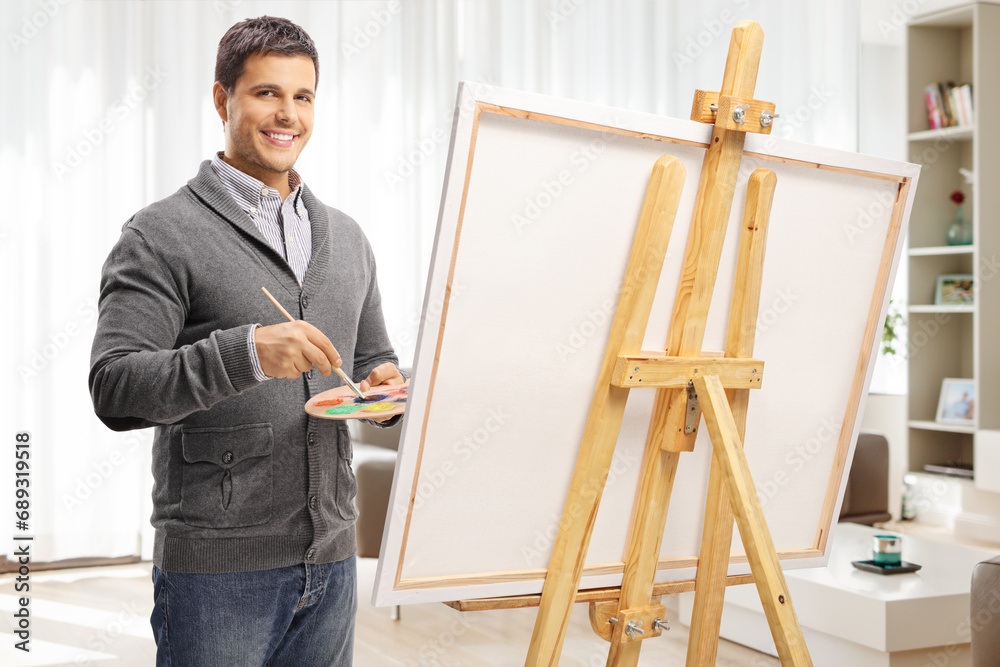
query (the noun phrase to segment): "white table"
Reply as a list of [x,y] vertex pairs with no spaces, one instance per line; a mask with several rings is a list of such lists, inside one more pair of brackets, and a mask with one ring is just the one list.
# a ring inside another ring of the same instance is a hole
[[[828,567],[785,571],[789,589],[815,667],[936,667],[967,667],[971,665],[970,640],[970,579],[974,565],[997,554],[954,545],[939,543],[904,535],[902,559],[924,566],[916,573],[883,575],[856,570],[850,561],[871,559],[873,534],[893,533],[854,524],[839,524],[836,528]],[[771,655],[777,655],[754,585],[727,588],[720,636]],[[679,595],[678,621],[689,625],[694,593]]]

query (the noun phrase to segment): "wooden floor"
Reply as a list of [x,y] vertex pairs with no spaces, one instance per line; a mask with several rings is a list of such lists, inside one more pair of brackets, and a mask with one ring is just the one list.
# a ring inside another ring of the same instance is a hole
[[[154,664],[155,650],[148,621],[152,597],[149,562],[134,565],[32,573],[31,578],[31,653],[14,650],[13,615],[17,602],[13,575],[0,576],[0,664],[22,667],[88,666],[138,667]],[[535,609],[461,613],[439,603],[403,607],[401,621],[392,621],[389,610],[370,605],[376,562],[371,559],[359,559],[360,602],[355,645],[355,665],[362,667],[402,666],[409,667],[522,665],[534,622]],[[560,665],[567,667],[598,667],[605,664],[608,645],[590,631],[586,605],[576,605]],[[672,622],[670,632],[644,643],[640,665],[684,665],[687,634],[684,627]],[[778,660],[722,640],[717,665],[729,667],[777,667]]]

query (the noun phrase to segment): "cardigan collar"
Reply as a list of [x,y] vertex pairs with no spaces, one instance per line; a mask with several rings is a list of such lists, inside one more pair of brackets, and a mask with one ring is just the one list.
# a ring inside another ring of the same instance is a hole
[[[198,174],[188,182],[188,186],[195,196],[223,219],[251,238],[283,268],[283,277],[287,277],[289,291],[293,293],[300,291],[300,287],[294,273],[283,257],[273,249],[247,214],[231,196],[212,168],[210,159],[201,163]],[[309,265],[302,284],[301,290],[319,287],[324,281],[330,263],[330,222],[327,207],[317,200],[306,184],[302,183],[300,187],[300,196],[309,214],[312,239],[312,251]]]

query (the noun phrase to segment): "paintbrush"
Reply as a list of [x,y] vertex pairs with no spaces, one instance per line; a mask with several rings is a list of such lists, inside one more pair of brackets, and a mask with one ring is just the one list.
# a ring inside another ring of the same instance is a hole
[[[332,366],[333,370],[356,395],[361,398],[365,397],[358,386],[344,373],[340,367]],[[261,287],[262,291],[267,297],[291,323],[296,319],[277,301],[265,287]]]

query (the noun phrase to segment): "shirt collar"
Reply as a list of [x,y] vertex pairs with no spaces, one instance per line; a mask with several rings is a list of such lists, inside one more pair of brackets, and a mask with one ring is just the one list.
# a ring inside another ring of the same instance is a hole
[[[266,189],[268,196],[278,196],[277,191],[262,182],[227,163],[222,159],[225,152],[219,151],[214,156],[211,162],[211,167],[238,205],[251,215],[260,207],[260,200]],[[296,212],[300,211],[300,201],[302,180],[296,169],[290,169],[288,174],[290,193]]]

